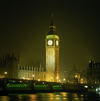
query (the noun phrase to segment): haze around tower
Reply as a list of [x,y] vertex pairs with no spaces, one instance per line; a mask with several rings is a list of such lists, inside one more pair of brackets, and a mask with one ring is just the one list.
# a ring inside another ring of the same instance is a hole
[[4,56],[3,55],[3,54],[10,53],[10,54],[14,52],[17,57],[18,52],[20,55],[20,64],[24,66],[24,65],[28,65],[39,64],[39,61],[45,68],[45,39],[47,32],[48,34],[50,22],[52,18],[51,15],[53,11],[53,14],[54,22],[56,26],[56,31],[58,32],[60,39],[59,64],[60,64],[59,68],[61,72],[65,70],[69,71],[73,68],[74,64],[78,69],[86,69],[88,65],[88,61],[92,59],[97,62],[100,62],[100,53],[99,55],[100,49],[99,45],[100,41],[99,39],[100,35],[100,29],[99,31],[100,25],[100,19],[99,21],[100,16],[99,12],[100,8],[99,6],[99,2],[85,1],[81,1],[75,0],[77,1],[54,0],[56,1],[50,0],[47,1],[43,0],[35,0],[19,2],[20,1],[9,1],[5,2],[2,0],[1,4],[0,13],[0,57]]

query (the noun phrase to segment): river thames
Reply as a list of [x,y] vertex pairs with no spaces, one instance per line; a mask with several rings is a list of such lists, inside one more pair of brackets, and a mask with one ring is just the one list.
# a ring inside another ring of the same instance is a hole
[[10,94],[7,96],[0,96],[0,101],[100,101],[100,95],[98,94],[93,93],[95,94],[92,93],[79,93],[65,92],[57,92],[53,93],[43,93],[29,94]]

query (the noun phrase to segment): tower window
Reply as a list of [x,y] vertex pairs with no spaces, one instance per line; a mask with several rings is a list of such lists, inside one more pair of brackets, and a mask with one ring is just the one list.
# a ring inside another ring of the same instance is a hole
[[21,66],[20,69],[21,71]]

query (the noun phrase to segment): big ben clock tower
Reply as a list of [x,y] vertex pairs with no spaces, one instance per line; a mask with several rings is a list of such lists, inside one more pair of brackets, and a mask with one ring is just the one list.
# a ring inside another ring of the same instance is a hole
[[59,78],[59,37],[57,33],[56,32],[56,27],[53,22],[53,16],[51,22],[49,26],[49,31],[47,35],[46,36],[46,41],[45,39],[46,43],[46,81],[57,82]]

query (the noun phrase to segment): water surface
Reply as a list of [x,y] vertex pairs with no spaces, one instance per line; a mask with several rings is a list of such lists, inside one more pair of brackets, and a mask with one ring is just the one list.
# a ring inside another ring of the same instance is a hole
[[0,96],[0,101],[100,101],[100,95],[99,94],[87,93],[79,93],[65,92],[56,92],[54,93],[43,93],[29,94],[9,94],[9,96]]

